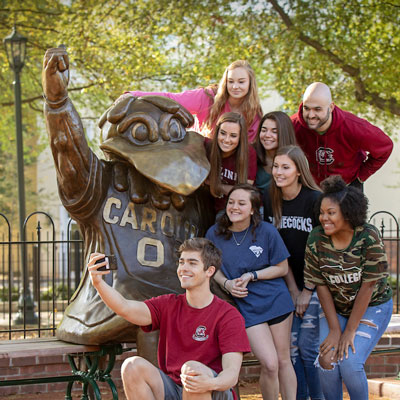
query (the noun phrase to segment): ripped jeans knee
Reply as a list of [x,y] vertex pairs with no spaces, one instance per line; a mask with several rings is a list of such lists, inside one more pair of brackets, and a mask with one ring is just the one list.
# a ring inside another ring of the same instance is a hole
[[[319,354],[314,366],[318,367],[324,395],[327,400],[342,398],[342,382],[344,382],[352,399],[364,399],[368,398],[368,383],[364,368],[365,363],[369,355],[384,332],[390,320],[393,307],[392,299],[378,306],[369,306],[362,317],[354,335],[354,347],[356,351],[355,354],[350,347],[348,350],[348,358],[343,357],[343,360],[332,360],[330,356],[322,358]],[[329,326],[323,312],[320,316],[320,343],[324,342],[330,331]],[[348,318],[337,313],[338,321],[342,332],[346,329]]]
[[[356,332],[356,335],[363,337],[367,339],[371,339],[376,330],[377,332],[379,328],[372,320],[366,319],[360,319],[360,324]],[[367,330],[362,328],[367,326]]]

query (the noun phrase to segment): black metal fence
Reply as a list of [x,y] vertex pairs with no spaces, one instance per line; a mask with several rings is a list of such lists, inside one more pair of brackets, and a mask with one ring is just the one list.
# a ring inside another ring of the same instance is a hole
[[[83,241],[77,225],[73,220],[69,220],[64,230],[57,230],[54,221],[50,215],[44,212],[34,212],[27,217],[24,224],[23,240],[20,240],[18,233],[13,232],[10,222],[4,214],[0,214],[0,340],[13,339],[54,335],[56,328],[73,293],[78,286],[84,264]],[[400,240],[399,221],[390,213],[383,210],[372,215],[369,221],[380,230],[386,247],[390,268],[390,279],[394,293],[395,312],[399,313],[399,284]]]
[[52,217],[44,212],[34,212],[27,217],[24,224],[23,241],[18,233],[14,233],[9,221],[5,215],[0,212],[0,340],[33,337],[39,337],[45,335],[54,335],[56,327],[61,318],[71,296],[79,284],[81,273],[81,269],[84,264],[83,255],[83,241],[77,226],[73,220],[69,220],[64,231],[57,231]]
[[399,314],[399,279],[400,257],[400,229],[399,220],[391,213],[387,211],[377,211],[370,218],[370,222],[378,228],[382,236],[386,251],[390,270],[390,282],[392,286],[394,297],[394,312]]

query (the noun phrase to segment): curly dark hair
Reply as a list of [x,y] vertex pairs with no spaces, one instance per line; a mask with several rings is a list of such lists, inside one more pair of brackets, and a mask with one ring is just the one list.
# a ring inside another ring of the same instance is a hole
[[[234,185],[228,194],[227,199],[227,203],[229,200],[229,196],[236,190],[242,189],[250,193],[250,201],[252,206],[253,214],[251,217],[251,224],[253,224],[251,231],[253,236],[253,242],[256,238],[255,233],[257,226],[261,223],[262,219],[260,212],[261,200],[261,195],[259,191],[256,187],[252,185],[247,183]],[[225,240],[229,240],[232,235],[232,231],[228,229],[233,223],[230,221],[225,209],[224,213],[219,219],[217,223],[216,234],[219,235],[223,235]]]
[[344,217],[350,224],[353,228],[365,224],[367,220],[368,200],[362,191],[352,186],[347,186],[343,179],[338,175],[332,175],[320,183],[322,193],[316,204],[316,208],[319,212],[322,200],[325,198],[329,198],[334,202],[339,205],[341,211]]

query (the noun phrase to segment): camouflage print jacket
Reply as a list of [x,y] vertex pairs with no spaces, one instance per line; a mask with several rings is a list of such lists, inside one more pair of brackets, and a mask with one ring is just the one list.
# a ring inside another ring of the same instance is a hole
[[333,247],[330,237],[325,234],[321,226],[316,227],[310,234],[308,238],[305,256],[306,267],[304,272],[305,282],[317,285],[327,285],[332,295],[336,310],[340,314],[344,316],[350,316],[354,302],[363,281],[376,281],[376,285],[372,294],[369,306],[375,306],[386,302],[391,298],[392,292],[387,280],[389,273],[386,253],[378,231],[373,225],[365,224],[355,228],[354,236],[348,248],[339,251]]

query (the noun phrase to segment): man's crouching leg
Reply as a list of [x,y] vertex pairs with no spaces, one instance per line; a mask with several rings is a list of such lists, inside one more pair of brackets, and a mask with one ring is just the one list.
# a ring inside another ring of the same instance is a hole
[[141,357],[136,356],[127,359],[122,363],[121,372],[125,394],[128,400],[146,399],[151,400],[164,400],[164,389],[163,382],[158,369],[155,366],[145,359]]
[[181,371],[182,393],[182,400],[233,400],[233,395],[230,389],[222,392],[213,390],[212,380],[217,376],[216,372],[205,365],[197,361],[188,361],[182,365]]

